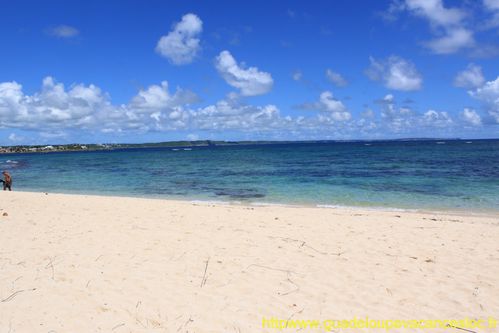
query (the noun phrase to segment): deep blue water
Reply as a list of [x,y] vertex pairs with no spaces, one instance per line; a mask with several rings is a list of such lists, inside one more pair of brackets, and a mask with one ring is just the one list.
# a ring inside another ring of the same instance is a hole
[[119,150],[113,151],[0,155],[0,167],[10,171],[14,179],[13,190],[116,195],[245,202],[320,205],[337,205],[427,209],[488,210],[499,211],[499,140],[449,141],[442,144],[432,141],[404,142],[353,142],[301,144],[286,144],[219,147],[194,147],[190,150],[168,148]]

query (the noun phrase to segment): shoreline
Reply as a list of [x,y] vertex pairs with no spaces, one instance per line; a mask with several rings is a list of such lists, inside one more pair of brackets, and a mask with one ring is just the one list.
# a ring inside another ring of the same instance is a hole
[[75,196],[104,197],[155,200],[182,203],[196,203],[212,205],[221,205],[251,207],[277,207],[300,208],[312,208],[342,210],[361,210],[377,212],[402,212],[428,214],[449,215],[481,216],[488,217],[499,217],[499,210],[496,211],[487,209],[440,209],[418,208],[406,208],[378,206],[355,206],[327,204],[311,204],[260,202],[261,201],[249,202],[235,200],[231,201],[219,200],[207,200],[195,198],[187,198],[183,199],[158,196],[149,196],[118,194],[114,195],[106,193],[81,193],[59,192],[51,192],[31,190],[20,190],[14,189],[15,192],[38,194],[66,195]]
[[225,205],[220,204],[140,198],[1,191],[0,197],[0,329],[15,332],[149,332],[153,330],[180,332],[293,332],[262,326],[262,319],[320,320],[363,318],[386,320],[489,318],[499,314],[499,247],[499,216],[477,216],[411,212],[303,207]]

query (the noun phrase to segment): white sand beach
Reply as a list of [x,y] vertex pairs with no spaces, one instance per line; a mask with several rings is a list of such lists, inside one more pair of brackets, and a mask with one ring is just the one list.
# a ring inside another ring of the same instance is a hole
[[[263,207],[184,202],[148,199],[12,192],[1,192],[0,200],[0,332],[278,332],[295,332],[300,328],[277,329],[261,326],[264,318],[317,320],[344,319],[367,316],[374,319],[450,319],[499,317],[499,215],[457,214],[275,206]],[[464,332],[454,328],[428,330],[424,332]],[[330,329],[334,332],[351,332],[368,330]],[[391,332],[414,332],[420,330],[398,329]],[[496,332],[490,329],[473,329],[474,332]],[[304,332],[325,331],[319,329],[300,329]]]

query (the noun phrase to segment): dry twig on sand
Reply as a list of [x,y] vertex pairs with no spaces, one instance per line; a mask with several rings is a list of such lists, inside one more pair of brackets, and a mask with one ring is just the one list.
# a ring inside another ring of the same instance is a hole
[[200,285],[201,289],[206,283],[207,277],[206,275],[209,262],[210,258],[209,256],[206,262],[205,268],[202,280]]
[[177,331],[178,333],[181,329],[186,327],[189,323],[194,321],[190,316],[187,321],[177,329]]
[[295,286],[295,289],[293,289],[287,292],[283,293],[278,292],[278,295],[283,296],[296,292],[300,290],[300,286],[293,281],[291,280],[290,275],[288,272],[287,277],[287,281],[291,283],[291,284]]
[[125,325],[125,323],[120,323],[122,324],[119,324],[115,326],[111,329],[113,331],[118,328]]
[[37,289],[35,288],[31,288],[33,289],[28,289],[20,290],[16,291],[6,298],[1,300],[0,302],[7,302],[11,300],[16,296],[21,293],[27,291],[34,291]]
[[478,332],[474,331],[463,328],[451,325],[452,324],[447,324],[447,327],[458,329],[464,331],[473,333],[477,333]]
[[473,333],[477,333],[477,332],[470,330],[469,330],[465,328],[454,326],[450,324],[447,324],[447,327],[455,328],[455,329],[467,332]]
[[257,267],[270,270],[278,271],[283,272],[289,274],[304,275],[288,269],[284,269],[276,268],[271,267],[258,264],[251,264],[247,266],[245,270],[247,270],[252,267]]
[[45,266],[45,269],[51,268],[52,276],[52,280],[54,280],[54,268],[53,264],[55,259],[56,259],[56,257],[52,258],[52,257],[47,258],[49,259],[49,263]]

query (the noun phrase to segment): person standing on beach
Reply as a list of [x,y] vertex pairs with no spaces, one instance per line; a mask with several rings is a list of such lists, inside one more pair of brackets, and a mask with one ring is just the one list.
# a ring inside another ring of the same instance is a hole
[[11,190],[12,182],[12,178],[8,171],[3,171],[3,173],[2,173],[4,177],[3,184],[3,190],[5,191],[7,188],[10,192]]

